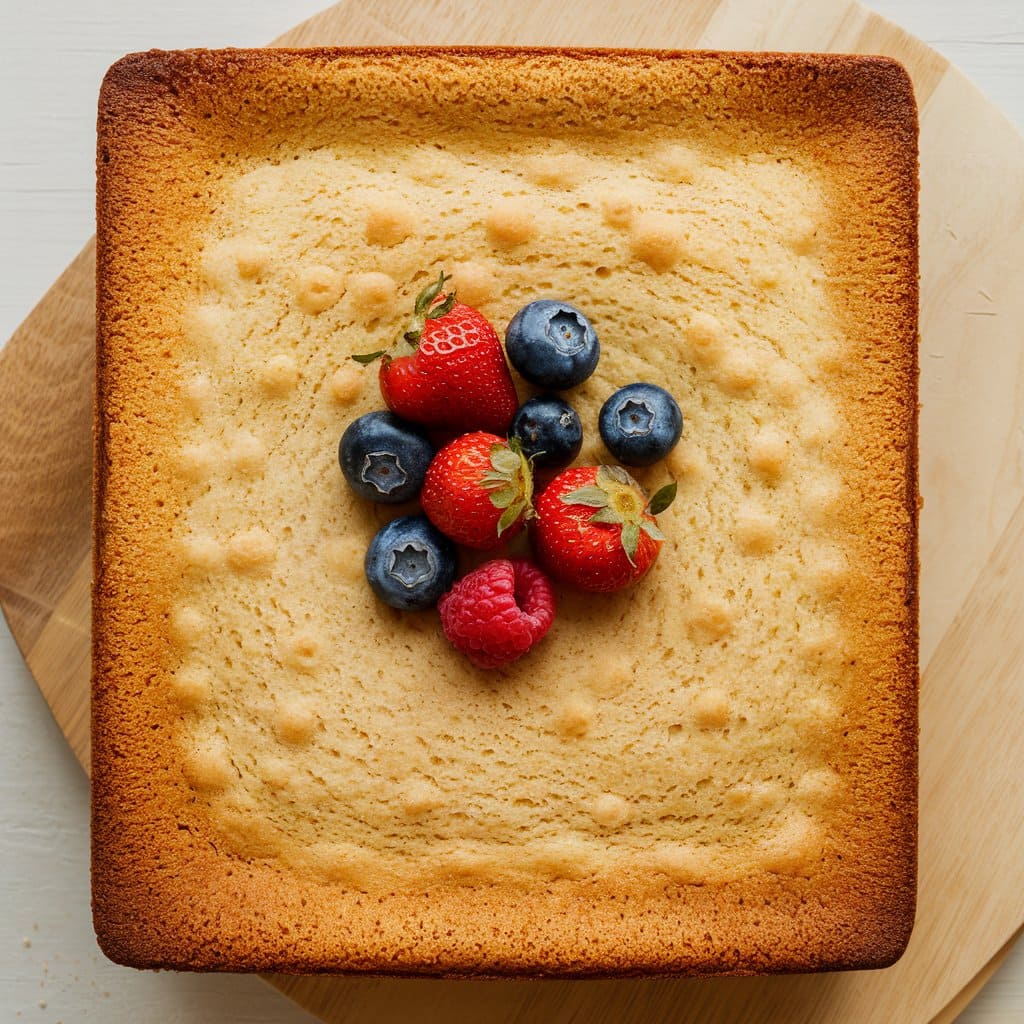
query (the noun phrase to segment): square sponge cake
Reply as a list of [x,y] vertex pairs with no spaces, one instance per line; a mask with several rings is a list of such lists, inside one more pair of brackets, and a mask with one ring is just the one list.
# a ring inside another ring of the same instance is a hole
[[[94,918],[102,949],[125,965],[198,969],[469,975],[731,974],[886,966],[902,953],[913,922],[916,880],[917,606],[917,121],[910,82],[900,65],[879,57],[550,50],[330,50],[155,52],[127,57],[109,71],[100,97],[92,807]],[[400,613],[377,601],[362,573],[368,541],[397,510],[357,499],[338,471],[337,441],[351,419],[383,405],[375,372],[349,357],[388,346],[407,324],[416,293],[440,272],[502,332],[517,309],[539,297],[561,298],[586,311],[602,342],[597,371],[566,395],[584,422],[583,465],[611,461],[597,434],[597,410],[618,386],[654,381],[672,392],[684,414],[683,438],[666,459],[635,474],[650,489],[675,478],[679,497],[658,519],[666,540],[652,572],[617,595],[558,594],[558,614],[549,635],[519,662],[487,673],[449,646],[434,612]]]

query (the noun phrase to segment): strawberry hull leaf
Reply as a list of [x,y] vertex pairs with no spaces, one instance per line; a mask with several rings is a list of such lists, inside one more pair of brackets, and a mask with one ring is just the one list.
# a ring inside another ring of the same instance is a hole
[[442,291],[447,280],[449,280],[450,276],[441,271],[438,280],[433,282],[422,290],[418,295],[415,301],[414,308],[414,312],[419,315],[425,314],[433,302]]
[[619,466],[613,465],[602,465],[599,469],[596,477],[598,485],[602,485],[606,486],[611,482],[617,483],[634,487],[638,487],[637,483],[634,479],[626,470]]
[[420,292],[415,301],[413,318],[408,328],[402,335],[402,340],[413,351],[418,347],[427,320],[443,318],[455,307],[456,295],[454,290],[445,296],[441,302],[435,304],[450,276],[441,271],[438,280],[429,285]]
[[497,528],[497,533],[499,537],[508,529],[512,527],[521,517],[526,507],[522,500],[518,500],[507,506],[498,521]]
[[386,354],[384,349],[369,353],[352,354],[351,358],[355,361],[363,365],[368,365]]
[[589,522],[611,524],[623,524],[623,518],[620,513],[609,507],[605,507],[597,511],[594,515],[590,517]]
[[671,505],[675,498],[677,493],[677,483],[673,481],[659,489],[653,496],[648,503],[647,509],[652,515],[656,515],[663,511]]
[[432,307],[426,314],[425,319],[438,319],[448,314],[454,307],[456,303],[456,294],[454,290],[445,297],[443,301]]
[[658,541],[664,541],[666,538],[662,531],[655,524],[645,520],[640,524],[640,528],[652,539]]
[[491,451],[491,464],[496,472],[508,475],[514,474],[521,466],[521,457],[515,452],[503,445],[495,445]]
[[490,501],[495,508],[506,509],[512,506],[520,496],[518,491],[514,487],[506,486],[490,494]]
[[595,508],[606,508],[609,504],[609,496],[603,489],[593,484],[562,495],[560,500],[566,504],[578,504]]
[[621,533],[621,541],[623,549],[631,565],[635,567],[635,557],[639,541],[640,527],[635,523],[627,523],[623,525]]

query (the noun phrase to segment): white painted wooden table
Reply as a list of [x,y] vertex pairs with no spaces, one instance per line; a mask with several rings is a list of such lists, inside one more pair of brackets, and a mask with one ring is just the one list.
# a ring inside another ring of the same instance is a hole
[[[189,1024],[212,1021],[299,1023],[312,1020],[268,986],[253,978],[138,973],[109,964],[96,947],[88,912],[88,786],[28,673],[4,623],[0,624],[0,1024],[17,1021]],[[93,154],[96,93],[105,68],[124,52],[155,47],[259,45],[325,6],[328,0],[153,0],[3,0],[4,26],[0,44],[0,339],[6,339],[93,231]],[[873,7],[950,58],[1024,131],[1024,0],[874,0]],[[1024,1020],[1024,945],[1021,941],[1001,971],[961,1018],[962,1024],[1021,1024]]]

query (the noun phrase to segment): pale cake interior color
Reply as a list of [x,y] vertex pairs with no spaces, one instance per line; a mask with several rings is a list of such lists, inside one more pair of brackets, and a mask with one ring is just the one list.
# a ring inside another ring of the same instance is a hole
[[[835,454],[848,427],[829,395],[829,378],[840,373],[845,340],[826,293],[827,183],[795,150],[738,152],[659,128],[640,134],[513,138],[482,128],[469,139],[349,138],[336,148],[282,152],[274,162],[251,162],[223,181],[202,249],[202,283],[183,321],[189,356],[182,364],[179,471],[189,490],[174,532],[188,579],[171,620],[179,655],[172,682],[183,713],[179,739],[186,774],[231,850],[367,889],[447,878],[581,877],[630,865],[684,882],[741,877],[752,870],[811,875],[828,845],[827,808],[842,797],[842,781],[828,766],[843,714],[844,643],[834,598],[843,582],[848,553],[836,511],[844,490]],[[363,577],[363,554],[374,531],[397,510],[371,507],[348,492],[336,464],[337,439],[352,417],[381,406],[375,368],[361,369],[348,356],[386,346],[405,323],[415,293],[442,268],[453,271],[460,298],[480,308],[502,332],[515,309],[537,296],[567,299],[589,313],[602,341],[602,357],[594,377],[567,396],[582,415],[586,440],[580,462],[610,461],[596,433],[597,409],[614,388],[637,379],[660,383],[675,395],[685,415],[684,439],[666,462],[636,474],[650,487],[677,477],[680,497],[660,519],[668,540],[649,578],[617,597],[561,595],[551,634],[526,659],[504,670],[483,674],[447,646],[434,613],[398,614],[376,602]]]

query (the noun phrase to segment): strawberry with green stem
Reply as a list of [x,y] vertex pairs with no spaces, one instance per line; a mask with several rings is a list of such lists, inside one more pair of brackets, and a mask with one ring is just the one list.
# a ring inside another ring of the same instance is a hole
[[532,468],[517,439],[506,440],[492,433],[479,431],[460,436],[441,449],[428,467],[420,497],[424,512],[436,527],[456,542],[480,550],[491,549],[516,535],[532,512],[533,489]]
[[437,279],[421,291],[415,302],[413,317],[407,329],[390,349],[352,356],[357,361],[366,365],[380,358],[379,384],[384,400],[393,413],[413,422],[459,433],[479,429],[506,436],[519,401],[500,341],[492,325],[477,310],[456,301],[455,290],[444,290],[449,277],[442,272]]
[[642,487],[622,468],[615,466],[570,468],[553,479],[537,499],[537,514],[531,533],[538,560],[553,576],[582,590],[597,592],[612,592],[630,585],[645,575],[656,559],[665,538],[657,525],[656,515],[670,505],[676,494],[676,483],[665,484],[649,501]]

